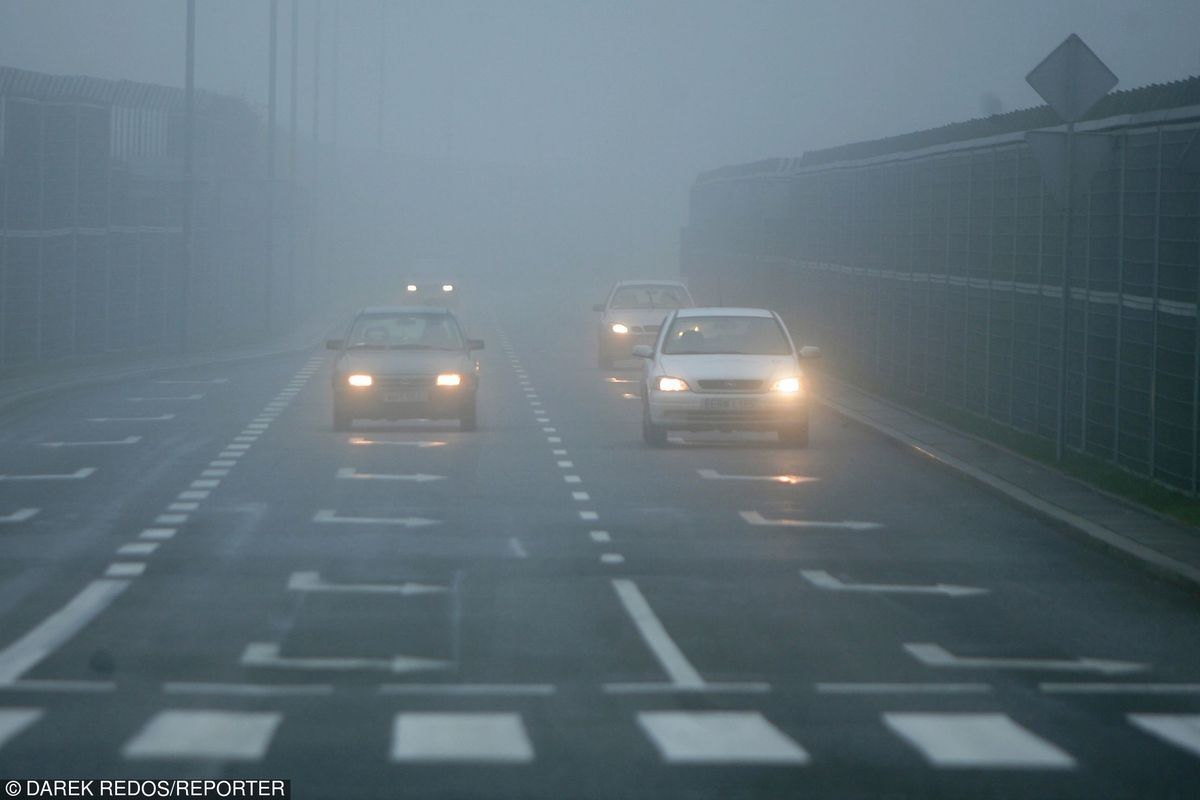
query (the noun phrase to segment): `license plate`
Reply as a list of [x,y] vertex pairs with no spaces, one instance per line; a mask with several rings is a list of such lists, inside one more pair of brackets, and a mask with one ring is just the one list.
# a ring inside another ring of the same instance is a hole
[[384,402],[393,403],[422,403],[428,401],[428,393],[422,389],[409,389],[405,390],[391,390],[385,392],[383,398]]
[[703,408],[707,411],[752,411],[760,408],[757,399],[740,398],[705,398],[703,401]]

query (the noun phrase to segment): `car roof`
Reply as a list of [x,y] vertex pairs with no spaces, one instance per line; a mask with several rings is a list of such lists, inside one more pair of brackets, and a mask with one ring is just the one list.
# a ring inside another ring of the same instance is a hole
[[358,316],[369,315],[398,314],[418,314],[441,315],[452,315],[452,313],[448,308],[433,306],[377,306],[363,308],[358,312]]
[[678,310],[677,317],[681,318],[688,317],[708,317],[717,316],[770,318],[774,315],[770,310],[760,308],[738,307],[692,307]]

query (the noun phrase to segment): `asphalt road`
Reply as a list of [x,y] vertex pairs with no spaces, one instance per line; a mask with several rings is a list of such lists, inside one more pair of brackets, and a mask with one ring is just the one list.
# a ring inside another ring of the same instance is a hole
[[635,366],[596,370],[590,316],[565,302],[530,319],[526,310],[501,305],[471,318],[472,335],[485,337],[479,432],[460,433],[455,423],[359,424],[350,435],[332,432],[326,353],[175,371],[70,393],[0,418],[0,778],[290,777],[297,797],[718,798],[829,797],[1195,798],[1200,779],[1200,604],[1191,596],[1071,539],[881,436],[817,408],[809,449],[782,448],[768,435],[689,435],[662,451],[641,444]]

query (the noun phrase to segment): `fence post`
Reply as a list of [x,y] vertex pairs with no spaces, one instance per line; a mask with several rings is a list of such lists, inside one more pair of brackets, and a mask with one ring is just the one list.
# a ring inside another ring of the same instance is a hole
[[1034,415],[1035,434],[1041,435],[1041,408],[1042,324],[1042,307],[1044,299],[1044,271],[1043,267],[1046,224],[1045,196],[1046,192],[1044,181],[1039,181],[1039,227],[1037,261],[1037,302],[1035,306],[1036,347],[1036,359],[1035,363],[1036,373]]
[[1159,275],[1162,204],[1163,146],[1163,130],[1160,125],[1157,130],[1156,153],[1155,210],[1152,278],[1152,338],[1149,415],[1150,425],[1150,433],[1148,445],[1149,461],[1149,477],[1153,480],[1157,474],[1156,464],[1157,450],[1157,410],[1158,344],[1159,322]]
[[1121,399],[1124,332],[1124,267],[1124,245],[1126,178],[1128,143],[1128,133],[1122,133],[1120,142],[1121,154],[1119,174],[1117,236],[1117,305],[1114,395],[1114,424],[1113,457],[1115,463],[1120,464],[1121,446]]
[[1080,409],[1081,431],[1080,450],[1086,453],[1088,440],[1087,436],[1088,416],[1090,345],[1089,341],[1091,308],[1092,230],[1092,221],[1094,194],[1089,185],[1086,209],[1084,261],[1083,292],[1083,346],[1081,400]]

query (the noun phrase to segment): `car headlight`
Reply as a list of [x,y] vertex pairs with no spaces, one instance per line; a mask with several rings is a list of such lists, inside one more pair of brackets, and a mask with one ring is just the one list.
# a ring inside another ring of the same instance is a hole
[[407,292],[413,293],[417,292],[418,288],[416,285],[410,284],[406,287]]
[[611,325],[611,332],[618,334],[626,334],[630,331],[627,326],[621,323],[615,323]]
[[443,292],[451,292],[454,290],[454,286],[451,284],[444,284],[442,287]]
[[373,378],[371,375],[363,374],[350,374],[347,379],[348,384],[355,387],[369,387],[373,385]]
[[680,392],[690,390],[687,382],[679,378],[666,376],[668,377],[659,377],[656,382],[656,387],[659,391],[672,392]]
[[439,374],[436,379],[436,385],[449,387],[458,386],[462,383],[462,375],[455,373],[450,373],[448,374]]
[[771,387],[772,391],[791,394],[800,392],[802,388],[800,377],[785,377],[775,381]]

